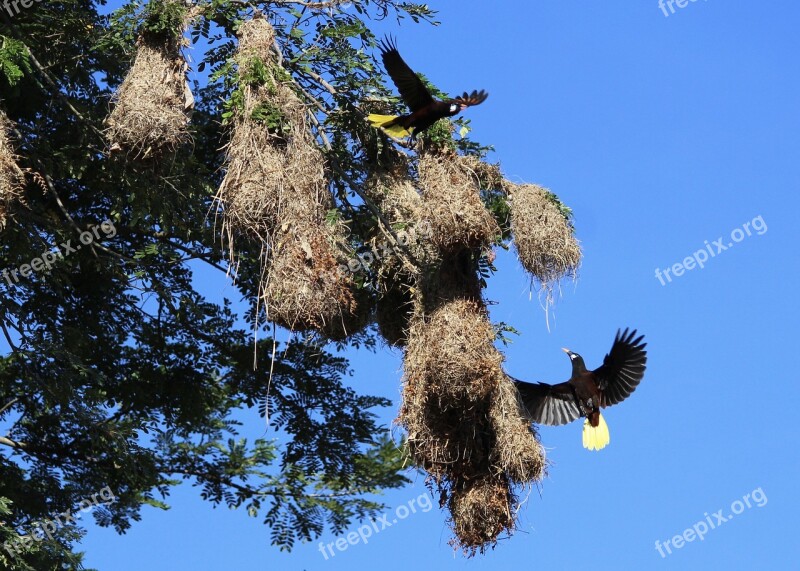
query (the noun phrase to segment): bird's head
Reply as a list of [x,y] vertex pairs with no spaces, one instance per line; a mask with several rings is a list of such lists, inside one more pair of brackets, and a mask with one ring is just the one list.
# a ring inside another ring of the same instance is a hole
[[461,103],[455,102],[451,102],[449,108],[448,112],[448,116],[453,116],[458,114],[468,107],[467,105]]
[[573,375],[582,372],[586,370],[583,358],[578,354],[573,352],[565,348],[561,348],[569,357],[571,361],[573,370]]

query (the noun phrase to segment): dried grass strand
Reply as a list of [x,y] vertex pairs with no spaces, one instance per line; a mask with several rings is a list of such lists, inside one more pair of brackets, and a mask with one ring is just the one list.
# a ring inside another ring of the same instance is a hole
[[11,135],[13,124],[4,111],[0,110],[0,231],[6,226],[8,219],[12,214],[15,205],[23,202],[24,173],[17,163],[17,157],[11,143]]

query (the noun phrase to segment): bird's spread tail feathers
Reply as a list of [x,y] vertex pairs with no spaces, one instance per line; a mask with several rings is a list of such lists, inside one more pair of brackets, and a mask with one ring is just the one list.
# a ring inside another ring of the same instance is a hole
[[374,114],[369,114],[368,119],[372,127],[380,128],[390,136],[396,139],[402,139],[411,136],[412,134],[409,130],[394,122],[398,118],[397,116]]
[[598,413],[598,422],[597,426],[592,426],[590,421],[587,417],[583,427],[583,447],[589,450],[600,450],[610,443],[610,435],[607,423],[602,415]]

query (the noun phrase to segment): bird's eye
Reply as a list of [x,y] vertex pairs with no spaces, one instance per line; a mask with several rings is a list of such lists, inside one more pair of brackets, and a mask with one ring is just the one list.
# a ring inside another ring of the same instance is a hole
[[457,111],[458,107],[456,104],[451,104],[450,107],[450,112],[453,113]]

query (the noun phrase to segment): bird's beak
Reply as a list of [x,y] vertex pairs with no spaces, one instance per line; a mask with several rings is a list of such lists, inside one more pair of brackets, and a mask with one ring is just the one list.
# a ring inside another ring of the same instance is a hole
[[570,354],[571,352],[570,350],[566,348],[562,348],[562,352],[563,350],[566,354]]

